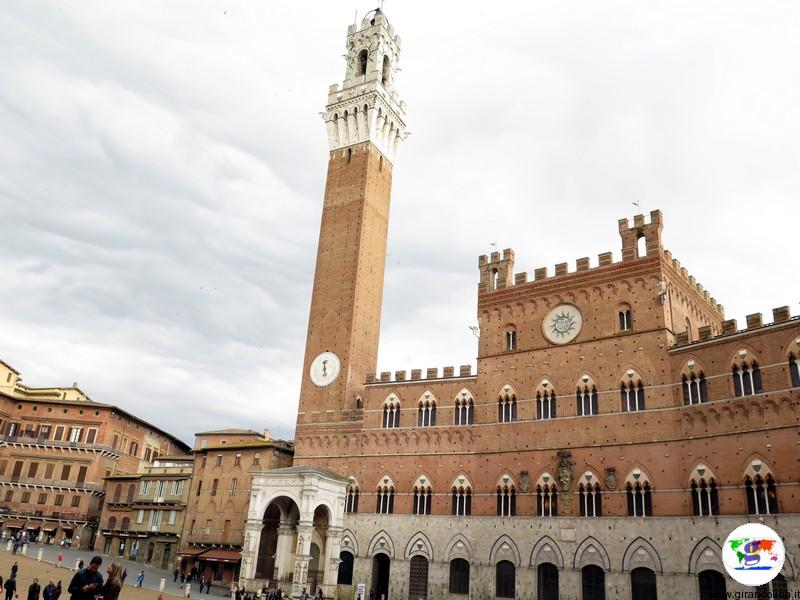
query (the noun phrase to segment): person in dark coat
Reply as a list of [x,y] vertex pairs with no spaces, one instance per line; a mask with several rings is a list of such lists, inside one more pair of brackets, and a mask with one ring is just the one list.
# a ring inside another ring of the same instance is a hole
[[121,591],[122,585],[120,578],[121,568],[119,564],[111,563],[107,570],[107,579],[101,589],[98,598],[102,598],[102,600],[118,600]]
[[27,596],[27,600],[39,600],[41,590],[41,586],[38,582],[38,578],[34,578],[32,583],[29,587]]
[[18,563],[16,562],[15,561],[13,565],[12,565],[10,577],[15,578],[16,578],[18,570]]
[[60,580],[59,580],[53,593],[52,600],[58,600],[62,592],[62,584]]
[[17,597],[16,586],[16,579],[13,574],[5,583],[5,596],[6,600],[12,600],[12,598]]
[[98,555],[91,559],[89,566],[77,572],[73,577],[69,585],[68,590],[71,600],[93,600],[99,591],[103,583],[103,577],[98,570],[103,561]]
[[42,594],[43,596],[43,600],[53,600],[53,595],[56,589],[55,583],[51,580],[48,584],[44,589]]

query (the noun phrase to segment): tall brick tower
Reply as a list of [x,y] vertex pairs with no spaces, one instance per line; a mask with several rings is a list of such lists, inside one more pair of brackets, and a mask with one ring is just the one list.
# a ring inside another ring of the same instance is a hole
[[400,40],[380,9],[367,14],[359,26],[349,25],[346,42],[346,74],[341,90],[337,84],[331,85],[324,119],[327,126],[330,154],[307,338],[297,426],[298,433],[338,426],[359,405],[366,372],[376,370],[393,163],[396,148],[405,135],[404,106],[394,89],[393,78],[400,51]]

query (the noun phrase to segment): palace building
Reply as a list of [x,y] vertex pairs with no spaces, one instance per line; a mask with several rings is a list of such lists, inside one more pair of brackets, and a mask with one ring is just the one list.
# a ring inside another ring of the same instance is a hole
[[325,117],[330,150],[292,466],[253,473],[239,580],[251,590],[269,581],[293,592],[321,587],[326,597],[405,598],[631,599],[722,598],[726,592],[749,590],[729,579],[721,561],[721,546],[734,527],[749,521],[763,522],[782,535],[787,554],[782,573],[761,591],[797,592],[800,533],[800,437],[800,319],[785,306],[774,309],[768,323],[758,312],[741,324],[725,317],[723,307],[661,243],[665,219],[660,210],[617,221],[622,253],[607,252],[527,273],[515,271],[515,253],[509,249],[478,258],[478,318],[477,371],[468,365],[376,373],[391,185],[397,147],[405,135],[404,108],[393,83],[402,42],[382,12],[376,9],[346,32],[347,67],[343,86],[330,86]]

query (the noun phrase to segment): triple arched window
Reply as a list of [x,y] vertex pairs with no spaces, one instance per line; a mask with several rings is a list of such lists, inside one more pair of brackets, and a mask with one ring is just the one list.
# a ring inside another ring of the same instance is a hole
[[602,516],[602,491],[599,483],[594,475],[591,471],[587,471],[582,477],[583,481],[578,486],[579,504],[580,516],[595,517]]
[[502,423],[517,421],[517,398],[513,389],[508,385],[506,385],[498,397],[498,420]]
[[760,459],[754,459],[748,467],[745,473],[744,484],[746,495],[748,514],[778,514],[777,491],[776,484],[773,475]]
[[455,406],[454,425],[470,425],[474,423],[474,401],[471,393],[467,389],[462,389],[457,396],[455,400]]
[[691,371],[682,375],[682,388],[684,405],[690,405],[697,404],[708,401],[708,393],[706,379],[702,370],[697,373],[693,371],[694,364],[692,360]]
[[359,493],[359,489],[357,483],[351,479],[346,490],[346,498],[345,513],[358,513]]
[[538,387],[536,393],[536,419],[550,419],[556,417],[556,394],[552,386],[548,380],[543,380]]
[[451,489],[451,515],[458,516],[466,516],[471,515],[472,495],[472,489],[468,480],[464,477],[460,475],[453,483]]
[[627,508],[628,516],[652,516],[652,495],[651,488],[646,476],[637,468],[632,471],[626,482],[626,490]]
[[383,428],[397,428],[400,424],[400,416],[401,408],[399,398],[395,395],[391,393],[384,402],[383,411],[383,419],[382,424]]
[[733,364],[732,371],[735,395],[737,397],[762,393],[763,388],[760,370],[757,361],[748,359],[748,351],[743,349],[738,352],[738,360]]
[[627,378],[620,383],[621,409],[624,412],[640,411],[645,409],[645,392],[643,383],[637,373],[630,368],[627,372]]
[[515,486],[512,479],[508,475],[504,475],[497,484],[497,516],[507,517],[510,516],[516,516],[516,495]]
[[539,479],[536,486],[537,498],[537,516],[543,517],[558,516],[557,503],[557,487],[555,482],[549,473],[544,473]]
[[418,414],[417,425],[423,427],[431,427],[436,425],[436,400],[432,393],[428,391],[426,391],[418,402]]
[[593,381],[588,375],[584,375],[578,384],[576,394],[576,398],[577,412],[578,416],[598,415],[598,397],[596,387]]
[[691,499],[693,515],[698,516],[704,516],[719,515],[719,510],[718,487],[713,474],[705,465],[700,464],[693,471],[690,481]]
[[421,476],[415,483],[413,489],[413,503],[412,507],[414,515],[427,515],[431,514],[432,496],[432,488],[429,481],[425,476]]
[[377,488],[377,492],[376,513],[381,514],[393,514],[394,504],[395,488],[391,479],[387,476],[382,479]]

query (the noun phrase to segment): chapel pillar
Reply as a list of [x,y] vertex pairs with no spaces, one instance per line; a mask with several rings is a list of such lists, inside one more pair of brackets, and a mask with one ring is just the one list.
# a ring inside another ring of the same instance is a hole
[[312,537],[314,528],[313,521],[302,520],[297,527],[297,542],[294,557],[294,563],[292,593],[292,597],[299,597],[304,587],[307,588],[308,573],[309,563],[311,558],[310,551]]

